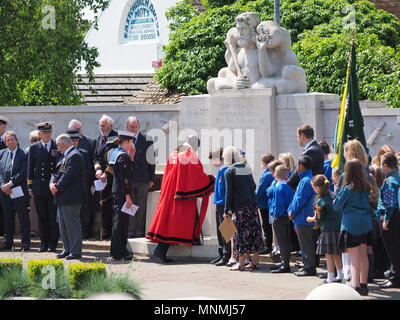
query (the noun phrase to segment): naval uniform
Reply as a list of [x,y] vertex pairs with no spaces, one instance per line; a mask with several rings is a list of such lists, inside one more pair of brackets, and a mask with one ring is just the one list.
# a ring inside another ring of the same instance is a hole
[[55,173],[55,169],[57,161],[57,157],[61,157],[57,149],[55,142],[51,139],[49,151],[47,151],[43,145],[43,142],[39,141],[30,146],[28,157],[28,188],[33,194],[38,216],[39,226],[39,231],[41,243],[40,251],[54,250],[57,246],[59,235],[59,228],[56,219],[57,214],[53,196],[50,191],[49,184],[52,174]]

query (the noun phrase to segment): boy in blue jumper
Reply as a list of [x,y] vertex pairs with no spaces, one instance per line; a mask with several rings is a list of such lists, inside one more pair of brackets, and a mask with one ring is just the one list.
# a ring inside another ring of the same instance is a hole
[[320,141],[318,143],[323,151],[324,155],[324,176],[329,180],[330,184],[329,190],[332,192],[334,192],[334,184],[332,178],[332,169],[331,165],[332,161],[330,160],[329,159],[330,149],[329,144],[325,141]]
[[313,177],[311,167],[312,169],[312,160],[309,156],[304,156],[298,160],[297,171],[299,174],[300,180],[292,201],[288,209],[289,218],[294,221],[294,227],[301,247],[304,268],[294,274],[298,276],[316,276],[315,257],[315,243],[313,227],[314,223],[307,222],[307,217],[310,217],[314,215],[313,206],[315,194],[311,184],[311,181]]
[[224,219],[223,217],[224,213],[225,201],[225,183],[224,174],[229,165],[223,165],[223,148],[219,148],[209,153],[209,158],[215,167],[219,168],[217,172],[216,177],[214,189],[213,202],[216,206],[216,218],[217,236],[219,245],[218,250],[218,255],[215,259],[209,262],[217,266],[222,266],[227,264],[231,255],[231,242],[226,243],[219,229],[219,225],[221,224]]
[[289,176],[289,169],[283,165],[279,165],[275,170],[276,184],[272,191],[273,195],[270,201],[270,214],[273,218],[273,225],[276,241],[280,249],[280,253],[282,264],[271,267],[272,273],[291,273],[290,264],[290,251],[291,247],[290,240],[290,231],[289,227],[290,221],[288,215],[288,208],[293,198],[293,190],[286,182]]
[[266,251],[262,253],[269,254],[272,250],[272,228],[269,222],[269,209],[267,193],[267,188],[270,187],[272,182],[273,182],[274,178],[268,166],[274,159],[274,156],[270,153],[266,153],[260,158],[261,166],[264,171],[260,178],[259,183],[256,190],[257,202],[257,207],[260,213],[262,220],[262,226],[264,234],[264,238],[266,246]]

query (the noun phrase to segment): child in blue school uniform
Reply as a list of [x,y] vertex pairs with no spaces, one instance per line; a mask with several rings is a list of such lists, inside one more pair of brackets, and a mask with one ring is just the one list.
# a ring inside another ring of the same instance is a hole
[[330,150],[329,144],[325,141],[320,141],[318,143],[323,151],[324,155],[324,176],[328,179],[330,183],[329,190],[332,192],[334,192],[334,184],[332,178],[332,168],[331,166],[332,162],[329,158]]
[[257,205],[260,215],[262,219],[262,226],[264,234],[264,239],[266,246],[266,250],[262,253],[269,254],[272,250],[272,229],[271,225],[269,221],[269,206],[268,201],[267,190],[271,185],[274,179],[274,178],[268,166],[274,160],[274,156],[270,153],[266,153],[261,157],[260,162],[261,166],[264,171],[260,178],[259,183],[256,189]]
[[313,229],[314,223],[306,221],[307,217],[310,217],[314,215],[313,205],[315,196],[315,193],[311,185],[312,176],[312,160],[309,156],[304,156],[298,160],[297,171],[299,173],[300,181],[288,210],[289,216],[294,222],[295,230],[300,244],[300,248],[302,252],[302,257],[304,268],[294,274],[298,276],[316,276],[316,263],[315,246],[314,231]]
[[291,273],[290,264],[290,253],[291,249],[290,238],[290,231],[289,226],[290,222],[287,211],[290,204],[293,198],[293,190],[286,182],[289,176],[289,169],[283,165],[279,165],[275,170],[276,183],[272,193],[273,193],[272,198],[270,201],[270,214],[273,219],[273,228],[277,244],[279,245],[281,258],[282,262],[281,265],[275,265],[271,267],[272,273]]
[[337,197],[334,202],[334,210],[339,211],[342,215],[341,226],[339,240],[339,248],[343,251],[348,251],[351,262],[351,283],[353,287],[359,294],[364,296],[368,295],[368,290],[367,286],[368,280],[368,271],[369,265],[367,251],[367,244],[371,242],[372,232],[372,221],[369,209],[369,199],[371,187],[368,181],[366,171],[359,159],[346,160],[343,186],[339,191]]
[[[338,245],[340,225],[341,219],[340,214],[333,209],[333,196],[329,189],[331,184],[325,175],[317,175],[312,179],[311,183],[314,190],[317,195],[315,199],[314,208],[314,217],[308,217],[307,222],[315,222],[320,229],[321,232],[317,242],[317,246],[316,253],[321,256],[326,255],[327,269],[328,269],[327,278],[323,283],[342,282],[343,278],[343,270],[341,254]],[[337,271],[337,278],[335,278],[335,266]]]
[[400,177],[398,172],[397,159],[394,153],[386,152],[381,158],[381,166],[382,172],[387,176],[380,190],[377,212],[378,217],[382,220],[382,238],[390,261],[392,265],[391,273],[388,280],[380,284],[380,288],[400,288],[400,215],[399,206],[400,196],[399,192],[400,184]]
[[218,227],[224,219],[223,217],[224,213],[225,201],[225,183],[224,174],[226,170],[229,166],[223,164],[223,148],[218,148],[218,149],[211,151],[209,155],[209,158],[214,166],[218,168],[214,188],[213,202],[216,206],[216,216],[217,236],[219,245],[218,250],[218,256],[213,260],[209,263],[219,266],[223,266],[227,264],[231,256],[231,243],[225,241]]

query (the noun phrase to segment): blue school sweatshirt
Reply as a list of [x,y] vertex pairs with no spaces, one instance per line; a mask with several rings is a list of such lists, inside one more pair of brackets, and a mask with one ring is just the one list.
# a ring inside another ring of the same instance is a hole
[[214,188],[213,203],[217,205],[224,205],[225,203],[225,197],[226,193],[224,173],[229,167],[230,166],[225,165],[221,166],[217,172]]
[[269,187],[270,187],[274,179],[269,169],[266,169],[260,178],[259,183],[256,190],[257,202],[257,208],[264,209],[269,208],[268,202],[267,189]]
[[395,170],[386,175],[386,179],[379,191],[379,199],[377,209],[378,213],[378,217],[383,215],[385,221],[389,222],[395,210],[399,208],[399,195],[400,181],[400,177],[398,172]]
[[300,225],[313,226],[314,224],[313,222],[309,223],[305,220],[310,216],[314,216],[313,204],[315,197],[315,193],[311,185],[311,181],[313,177],[311,168],[299,174],[300,180],[292,201],[288,209],[289,214],[295,217],[293,221],[295,225]]
[[269,212],[272,217],[276,218],[281,217],[288,216],[288,208],[293,198],[293,191],[291,187],[285,182],[277,182],[272,192],[273,194],[272,198],[270,201],[270,210]]

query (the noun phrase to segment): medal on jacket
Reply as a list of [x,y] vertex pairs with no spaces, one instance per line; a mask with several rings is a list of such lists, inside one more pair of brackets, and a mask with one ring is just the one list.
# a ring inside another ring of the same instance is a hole
[[52,157],[56,157],[58,152],[58,150],[56,149],[51,149],[50,153]]
[[66,171],[66,169],[64,165],[63,164],[60,168],[60,172],[65,173]]

